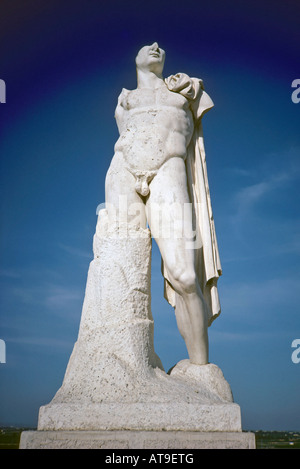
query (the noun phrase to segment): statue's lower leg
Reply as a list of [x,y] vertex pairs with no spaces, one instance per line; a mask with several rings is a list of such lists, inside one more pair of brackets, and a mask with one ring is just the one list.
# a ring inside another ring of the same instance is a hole
[[191,363],[203,365],[208,363],[208,325],[206,307],[203,298],[196,292],[191,293],[176,294],[176,305],[175,312],[177,321],[178,329],[185,341]]

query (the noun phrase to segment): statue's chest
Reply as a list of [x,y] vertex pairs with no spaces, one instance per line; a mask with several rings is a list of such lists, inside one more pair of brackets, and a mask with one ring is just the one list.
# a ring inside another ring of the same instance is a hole
[[188,100],[178,93],[171,92],[165,87],[157,89],[138,89],[130,91],[124,99],[123,106],[125,109],[130,110],[143,107],[159,107],[170,106],[175,107],[181,109],[186,109],[188,106]]

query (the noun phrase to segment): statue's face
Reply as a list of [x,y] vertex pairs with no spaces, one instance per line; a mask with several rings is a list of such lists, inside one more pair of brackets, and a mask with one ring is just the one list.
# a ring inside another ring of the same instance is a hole
[[159,47],[156,42],[151,45],[141,48],[136,58],[136,64],[138,69],[143,70],[148,70],[157,73],[162,74],[165,58],[165,51]]

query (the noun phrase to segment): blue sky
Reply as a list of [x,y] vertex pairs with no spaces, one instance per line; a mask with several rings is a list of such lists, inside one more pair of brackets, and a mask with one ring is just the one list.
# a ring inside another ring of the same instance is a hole
[[[165,76],[182,71],[202,79],[216,106],[203,119],[209,180],[223,272],[219,285],[222,313],[210,329],[210,361],[219,365],[231,385],[235,400],[241,406],[243,429],[300,430],[300,365],[292,362],[292,341],[300,337],[299,303],[300,299],[299,257],[300,253],[299,185],[300,181],[300,105],[291,101],[291,82],[299,77],[299,1],[279,1],[144,1],[54,0],[2,1],[0,8],[0,31],[1,41],[0,78],[6,80],[7,104],[0,104],[0,200],[0,338],[6,341],[6,364],[0,364],[0,424],[36,426],[39,406],[49,402],[60,385],[77,335],[89,263],[92,259],[92,242],[96,221],[96,207],[104,201],[104,181],[118,134],[113,115],[121,87],[132,89],[136,86],[134,57],[141,46],[157,41],[166,51]],[[153,244],[152,309],[155,322],[155,347],[166,369],[187,356],[185,345],[177,330],[173,310],[164,299],[159,252]]]

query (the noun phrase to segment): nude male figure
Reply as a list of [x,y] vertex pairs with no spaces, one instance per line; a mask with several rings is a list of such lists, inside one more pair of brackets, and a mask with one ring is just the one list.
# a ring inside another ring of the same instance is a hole
[[[119,97],[115,115],[120,135],[115,147],[115,153],[106,177],[106,200],[109,218],[111,206],[118,207],[120,195],[127,197],[127,205],[140,204],[139,223],[143,229],[148,222],[152,235],[157,242],[170,283],[175,291],[176,299],[175,313],[179,330],[185,341],[191,363],[202,365],[208,363],[208,314],[207,307],[195,270],[195,250],[186,248],[185,224],[193,222],[182,215],[183,211],[172,210],[175,201],[182,206],[190,203],[185,162],[188,146],[192,137],[194,128],[194,120],[190,103],[182,94],[174,93],[168,89],[162,75],[165,58],[165,53],[156,42],[141,49],[136,57],[137,75],[137,88],[131,91],[123,89]],[[162,218],[171,221],[173,227],[172,236],[168,237],[160,236],[159,220],[153,215],[155,211],[150,209],[158,204],[161,208]],[[128,222],[134,224],[136,220],[136,213],[128,212]]]

